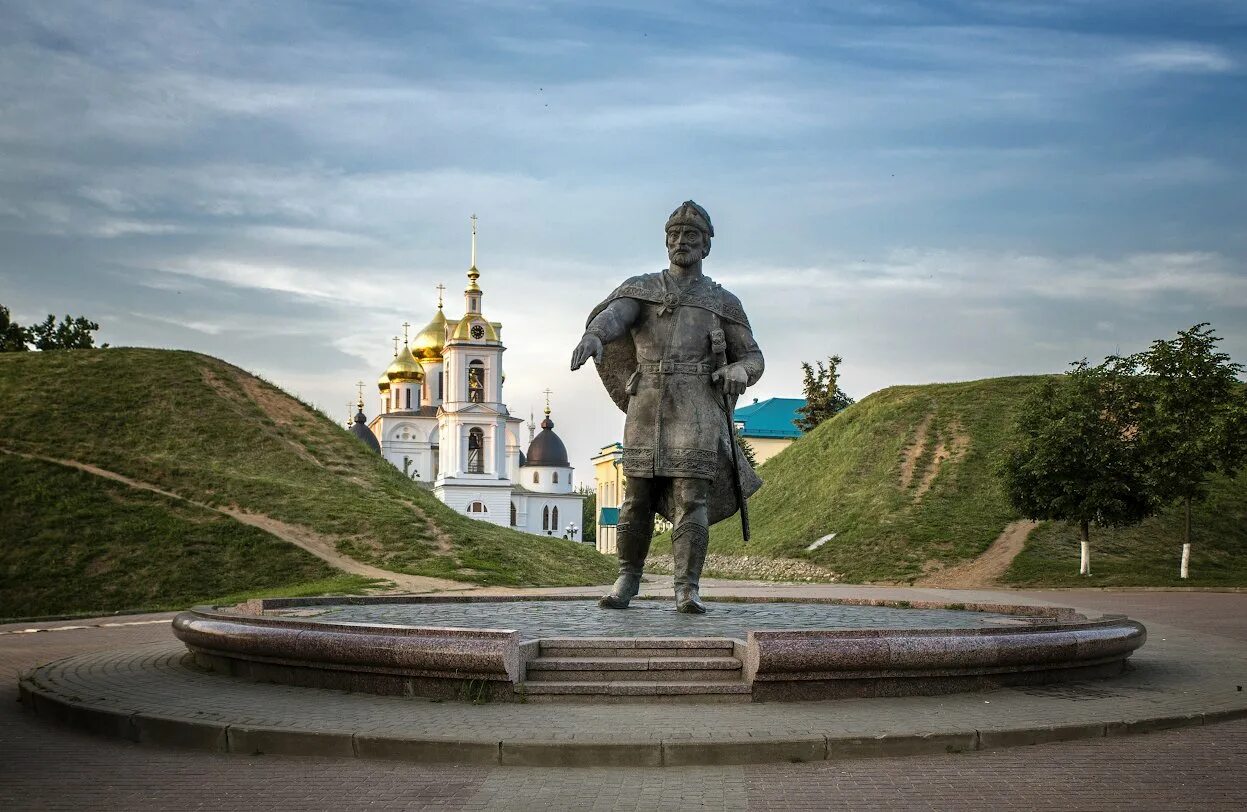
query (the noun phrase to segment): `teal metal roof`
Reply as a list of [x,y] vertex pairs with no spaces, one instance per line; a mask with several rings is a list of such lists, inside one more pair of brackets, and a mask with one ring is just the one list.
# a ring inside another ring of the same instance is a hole
[[803,399],[793,398],[771,398],[742,406],[738,406],[734,414],[736,422],[745,424],[741,433],[744,437],[773,438],[798,438],[802,433],[792,422],[799,417],[797,410],[807,402]]

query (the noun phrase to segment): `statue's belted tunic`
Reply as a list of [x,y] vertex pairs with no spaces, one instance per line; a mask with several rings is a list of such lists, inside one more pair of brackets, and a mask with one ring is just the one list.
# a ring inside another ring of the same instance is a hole
[[[735,513],[738,507],[731,479],[731,436],[721,388],[710,380],[718,365],[711,346],[710,332],[721,328],[727,341],[727,362],[740,364],[746,370],[750,386],[760,378],[764,368],[763,357],[751,333],[748,318],[737,297],[704,275],[696,278],[682,290],[667,270],[630,278],[591,312],[586,331],[595,332],[594,320],[612,301],[626,296],[640,303],[639,316],[622,338],[604,344],[604,360],[597,368],[612,399],[627,415],[624,433],[623,469],[627,478],[685,477],[712,481],[708,522],[712,524]],[[746,498],[757,490],[761,482],[742,456],[738,454]],[[660,499],[656,511],[670,522],[677,523],[667,499]]]
[[765,366],[740,300],[702,273],[702,260],[708,255],[714,231],[705,209],[687,200],[669,218],[666,226],[669,269],[630,278],[591,312],[584,335],[573,354],[572,369],[578,368],[590,354],[597,360],[597,369],[614,402],[627,414],[623,445],[623,470],[629,480],[616,531],[619,579],[600,605],[609,608],[625,608],[638,593],[656,513],[671,522],[677,609],[683,612],[705,612],[697,590],[707,553],[710,525],[734,514],[762,483],[736,446],[732,417],[736,396],[759,379]]

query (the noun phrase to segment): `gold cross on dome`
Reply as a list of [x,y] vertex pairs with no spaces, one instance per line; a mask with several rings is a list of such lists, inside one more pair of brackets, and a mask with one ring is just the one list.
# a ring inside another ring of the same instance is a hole
[[443,308],[443,295],[446,288],[444,284],[439,283],[436,287],[438,291],[438,307],[439,309]]
[[393,352],[395,357],[397,356],[397,349],[399,338],[397,335],[392,338],[394,348]]
[[356,385],[358,392],[358,399],[362,409],[364,387],[365,385],[363,381],[358,381]]
[[548,388],[542,391],[544,392],[546,401],[545,412],[547,416],[551,413],[550,402],[550,396],[553,392]]
[[403,342],[405,346],[409,343],[408,338],[408,333],[410,325],[408,322],[404,322],[401,326],[403,327]]

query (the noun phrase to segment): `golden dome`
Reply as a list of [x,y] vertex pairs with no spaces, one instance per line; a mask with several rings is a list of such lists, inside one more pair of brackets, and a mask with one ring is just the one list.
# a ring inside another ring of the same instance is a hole
[[383,372],[379,378],[377,384],[380,392],[387,392],[390,388],[390,383],[387,372]]
[[385,373],[390,382],[422,382],[425,376],[423,367],[412,354],[409,347],[403,346]]
[[422,361],[440,362],[445,341],[447,320],[440,305],[433,319],[421,331],[416,337],[411,346],[412,354],[418,359]]
[[471,314],[466,314],[459,321],[452,335],[453,340],[468,340],[472,338],[471,329],[476,324],[482,325],[484,333],[481,339],[491,341],[498,341],[499,337],[495,325],[482,317]]

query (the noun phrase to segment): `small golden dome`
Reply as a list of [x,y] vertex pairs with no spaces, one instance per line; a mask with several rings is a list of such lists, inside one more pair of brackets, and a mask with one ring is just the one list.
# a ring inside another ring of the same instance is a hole
[[[459,321],[452,335],[453,340],[467,340],[475,338],[479,340],[498,341],[499,339],[495,325],[482,317],[471,314],[467,314]],[[482,327],[480,336],[474,336],[471,329],[478,324]]]
[[394,360],[386,371],[386,375],[391,382],[422,382],[425,376],[423,367],[412,354],[409,347],[403,346]]
[[387,372],[383,372],[379,378],[377,384],[380,392],[387,392],[390,388],[390,383]]
[[416,337],[411,346],[412,354],[419,360],[423,361],[440,362],[445,341],[447,320],[440,305],[433,319],[421,331]]

